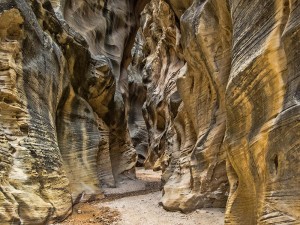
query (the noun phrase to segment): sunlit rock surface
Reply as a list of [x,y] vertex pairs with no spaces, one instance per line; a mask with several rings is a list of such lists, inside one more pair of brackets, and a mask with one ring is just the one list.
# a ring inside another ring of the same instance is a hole
[[299,69],[300,51],[300,3],[295,0],[193,0],[153,0],[146,6],[147,1],[99,0],[1,0],[0,5],[0,224],[50,224],[62,220],[71,213],[73,203],[103,197],[101,187],[115,187],[122,179],[134,177],[134,168],[139,155],[138,164],[156,170],[163,170],[163,189],[162,204],[167,210],[188,212],[201,207],[226,207],[225,223],[246,225],[265,224],[300,224],[300,98]]
[[300,91],[299,60],[300,47],[299,42],[300,26],[300,6],[298,1],[269,1],[231,1],[229,5],[232,16],[233,31],[231,72],[227,85],[225,99],[226,99],[227,125],[224,143],[228,158],[227,170],[231,188],[227,206],[225,223],[230,224],[300,224],[300,147],[299,143],[300,131],[299,127],[300,109],[299,95]]
[[[148,97],[145,103],[145,119],[148,126],[149,140],[149,153],[146,164],[155,169],[160,168],[164,170],[163,180],[165,182],[162,201],[165,208],[171,210],[189,211],[199,207],[224,207],[228,198],[225,222],[229,224],[300,224],[299,137],[299,87],[298,63],[299,7],[298,1],[256,1],[230,0],[178,1],[174,0],[164,1],[152,0],[143,12],[141,25],[146,43],[146,61],[143,75]],[[172,111],[172,96],[165,96],[166,84],[173,79],[162,75],[165,68],[172,69],[172,62],[176,61],[176,57],[181,61],[180,69],[173,80],[176,84],[174,97],[177,101],[175,118],[166,116],[166,112]],[[166,139],[161,138],[166,132],[166,127],[175,128],[175,134]],[[169,39],[169,33],[174,27],[178,29],[173,39]],[[176,43],[176,53],[172,56],[174,43]],[[164,155],[170,160],[162,160]],[[155,60],[155,53],[160,57]],[[157,107],[161,99],[163,103]],[[230,184],[229,189],[227,176]]]
[[46,224],[63,220],[72,210],[72,205],[77,202],[103,197],[101,186],[114,186],[123,178],[134,175],[134,168],[136,161],[136,154],[130,139],[127,126],[127,110],[128,86],[126,69],[130,61],[130,52],[133,45],[139,13],[143,9],[145,1],[39,1],[3,0],[0,4],[0,152],[0,224]]

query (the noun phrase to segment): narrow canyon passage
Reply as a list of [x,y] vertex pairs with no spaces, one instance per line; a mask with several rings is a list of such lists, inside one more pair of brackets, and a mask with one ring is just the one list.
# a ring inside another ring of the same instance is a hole
[[0,225],[105,224],[135,225],[172,224],[280,225],[300,225],[300,1],[296,0],[0,0]]

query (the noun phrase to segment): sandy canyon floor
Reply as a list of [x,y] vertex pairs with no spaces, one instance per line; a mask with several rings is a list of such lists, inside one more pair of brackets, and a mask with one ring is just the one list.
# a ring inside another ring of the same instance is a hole
[[98,202],[82,203],[75,205],[73,215],[68,218],[62,223],[58,223],[55,225],[89,225],[93,224],[102,225],[197,225],[224,225],[224,209],[202,209],[188,214],[184,214],[177,212],[169,212],[163,209],[159,204],[161,196],[160,185],[160,173],[138,168],[137,171],[137,179],[125,181],[119,184],[119,188],[108,188],[103,190],[106,198]]

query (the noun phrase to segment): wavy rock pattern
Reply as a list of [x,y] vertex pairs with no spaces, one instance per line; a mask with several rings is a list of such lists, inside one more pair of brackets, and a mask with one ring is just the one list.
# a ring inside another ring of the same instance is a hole
[[[229,193],[225,223],[230,224],[298,224],[300,220],[299,185],[299,105],[299,79],[297,64],[299,48],[297,42],[298,33],[299,5],[297,1],[256,1],[230,0],[178,1],[174,0],[164,1],[152,0],[143,13],[142,19],[143,34],[146,41],[145,49],[147,63],[144,68],[147,75],[144,82],[147,87],[146,114],[145,119],[148,125],[150,151],[148,158],[149,165],[154,168],[161,168],[165,171],[163,178],[165,183],[162,201],[164,207],[170,210],[189,211],[199,207],[224,207]],[[172,95],[165,96],[166,85],[172,81],[177,83],[175,89],[179,94],[177,98],[179,106],[174,118],[166,116],[165,112],[170,112],[173,106]],[[164,68],[172,68],[171,63],[175,61],[177,56],[184,64],[177,75],[172,78],[162,75]],[[176,133],[166,139],[161,138],[167,127],[174,127]],[[169,27],[178,27],[177,35],[173,35],[175,39],[169,39],[166,30],[173,30]],[[174,43],[179,43],[174,57],[172,53]],[[160,56],[159,60],[151,62],[156,54]],[[159,160],[168,154],[169,160]],[[163,105],[157,106],[163,98]],[[227,176],[225,170],[225,160],[226,164]],[[227,177],[230,184],[229,191]]]
[[161,169],[164,165],[168,163],[170,153],[168,149],[170,149],[173,141],[174,130],[172,120],[175,116],[176,112],[171,113],[171,108],[169,108],[171,95],[177,95],[176,78],[180,69],[184,64],[177,55],[178,45],[176,41],[176,37],[179,33],[175,23],[175,18],[167,3],[160,1],[152,1],[144,10],[141,18],[142,26],[142,31],[146,41],[144,48],[146,58],[142,76],[143,81],[147,89],[147,94],[143,110],[146,123],[149,135],[149,154],[145,163],[145,167],[152,167],[155,169]]
[[144,42],[143,37],[140,30],[137,34],[136,39],[134,46],[132,50],[132,61],[128,69],[129,82],[128,86],[129,90],[129,113],[128,124],[129,128],[130,136],[138,157],[137,166],[143,166],[148,153],[148,136],[146,124],[143,116],[143,112],[142,108],[146,98],[147,91],[142,81],[142,71],[144,63],[144,57],[143,48]]
[[[3,75],[12,79],[5,81],[6,86],[10,85],[12,93],[7,96],[6,104],[4,97],[3,107],[8,104],[15,109],[2,115],[3,110],[1,108],[1,121],[4,134],[1,138],[6,146],[0,154],[4,159],[10,151],[10,162],[6,168],[5,173],[8,179],[1,179],[1,199],[0,218],[3,223],[8,222],[31,224],[39,224],[47,222],[50,216],[59,218],[70,212],[71,200],[68,188],[69,183],[63,168],[55,130],[56,110],[64,88],[68,84],[64,67],[65,61],[59,48],[37,25],[37,21],[32,13],[27,13],[23,20],[22,16],[26,13],[29,5],[16,3],[20,10],[12,9],[2,12],[1,17],[10,16],[15,25],[7,27],[7,31],[1,39],[3,47],[1,53],[5,55],[2,62]],[[15,121],[15,129],[11,129],[4,123]],[[20,29],[21,25],[25,26],[23,30]]]
[[[297,0],[185,0],[153,0],[144,8],[148,1],[100,0],[1,0],[0,6],[0,224],[48,224],[63,220],[71,212],[73,203],[102,197],[101,186],[117,187],[119,180],[134,176],[134,167],[139,154],[139,164],[157,170],[163,170],[163,190],[162,205],[169,210],[180,210],[186,212],[202,207],[226,207],[225,224],[300,224],[300,158],[299,149],[300,81],[299,71],[300,5]],[[135,37],[142,9],[140,33]]]
[[127,125],[127,107],[126,103],[128,94],[126,69],[136,30],[136,22],[145,2],[115,1],[12,1],[6,0],[0,2],[0,106],[1,110],[0,117],[0,220],[1,224],[47,224],[62,220],[72,211],[72,205],[77,202],[102,197],[101,186],[115,186],[120,179],[133,174],[136,156],[130,140]]
[[226,224],[300,224],[300,176],[299,163],[300,159],[299,148],[299,111],[300,107],[299,100],[299,73],[297,69],[299,45],[296,40],[299,35],[299,20],[300,5],[295,1],[255,1],[250,4],[246,1],[231,1],[230,6],[232,14],[233,33],[232,66],[226,92],[227,124],[225,143],[228,156],[228,171],[231,187],[226,216]]
[[[201,3],[194,4],[181,16],[180,27],[177,21],[178,17],[171,8],[184,8],[182,4],[168,6],[167,2],[157,0],[150,3],[143,12],[142,17],[143,34],[146,40],[145,51],[147,56],[144,68],[143,80],[147,88],[147,97],[144,108],[149,134],[149,153],[145,166],[164,170],[163,179],[165,183],[162,201],[164,207],[170,210],[176,210],[189,211],[199,207],[221,207],[226,205],[226,193],[228,189],[228,184],[225,167],[225,151],[221,147],[225,133],[225,90],[230,70],[230,59],[229,55],[231,44],[231,28],[229,11],[225,3],[210,3],[220,10],[206,12]],[[219,25],[217,21],[224,21]],[[187,8],[189,3],[184,4]]]

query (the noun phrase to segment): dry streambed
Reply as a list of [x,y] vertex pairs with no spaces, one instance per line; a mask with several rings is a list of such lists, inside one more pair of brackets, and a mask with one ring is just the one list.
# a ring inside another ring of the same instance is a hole
[[195,212],[188,214],[184,214],[177,212],[166,212],[159,204],[161,193],[159,187],[160,174],[156,172],[146,171],[142,169],[137,169],[137,180],[133,180],[123,181],[118,188],[112,189],[105,189],[104,191],[106,198],[100,202],[82,203],[78,204],[74,207],[74,211],[73,215],[63,222],[58,224],[65,225],[89,225],[93,224],[104,225],[186,225],[224,225],[224,209],[210,209],[196,210]]

